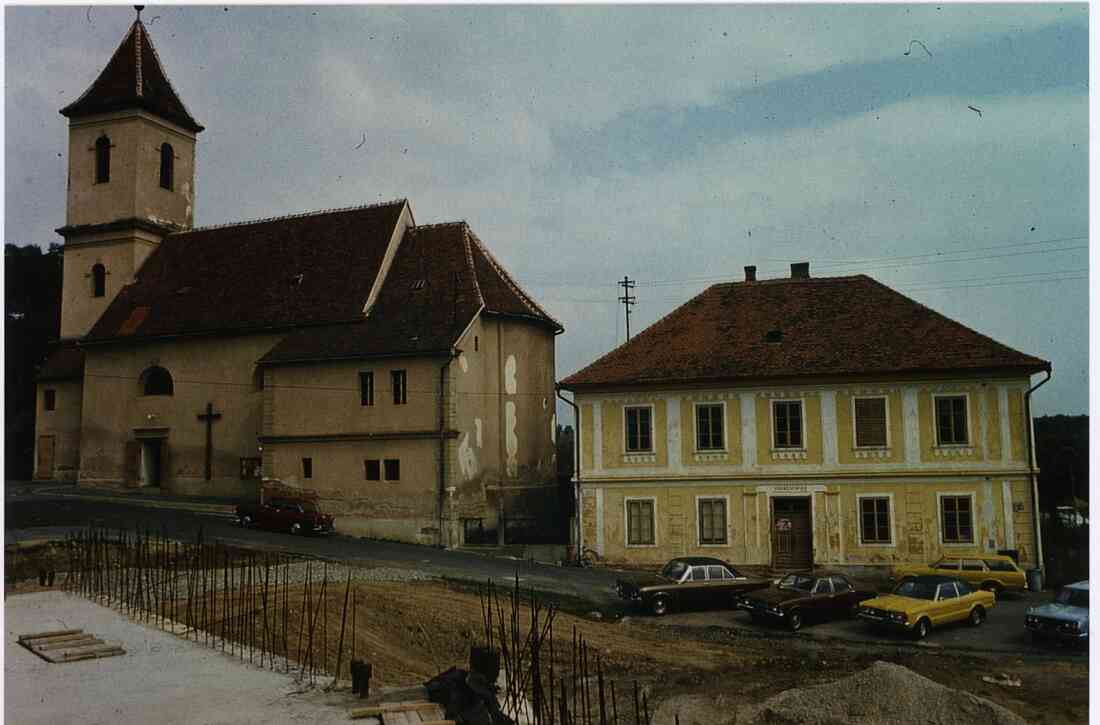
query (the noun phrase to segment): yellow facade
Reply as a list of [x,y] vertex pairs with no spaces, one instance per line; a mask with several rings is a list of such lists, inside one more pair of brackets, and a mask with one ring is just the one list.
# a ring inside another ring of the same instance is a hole
[[[1019,550],[1022,566],[1036,566],[1035,525],[1025,437],[1024,394],[1030,382],[1025,378],[837,383],[778,387],[741,387],[601,393],[579,392],[582,544],[607,562],[658,564],[678,555],[711,555],[742,565],[773,566],[792,523],[775,514],[776,502],[802,501],[808,512],[809,554],[814,565],[856,569],[932,561],[945,553]],[[634,457],[622,452],[624,409],[643,404],[653,407],[653,454]],[[855,399],[881,398],[885,407],[885,445],[857,446]],[[966,400],[966,439],[944,443],[937,438],[935,400],[940,395]],[[724,405],[722,449],[698,451],[696,408],[701,402]],[[800,401],[801,446],[777,443],[775,405],[779,401]],[[652,509],[652,539],[643,524],[631,533],[628,508],[644,519]]]

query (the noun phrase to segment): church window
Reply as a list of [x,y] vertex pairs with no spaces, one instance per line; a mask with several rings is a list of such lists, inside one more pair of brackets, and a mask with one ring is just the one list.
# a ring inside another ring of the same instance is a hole
[[302,474],[304,479],[311,479],[313,475],[312,457],[302,457]]
[[105,296],[105,268],[103,264],[97,263],[92,268],[92,293],[94,297],[101,297]]
[[362,406],[374,406],[374,380],[372,371],[359,372],[361,403]]
[[173,186],[174,158],[173,147],[167,143],[163,143],[160,148],[160,186],[165,189],[172,190]]
[[143,394],[147,396],[160,395],[164,395],[169,396],[173,395],[173,381],[169,372],[162,367],[156,366],[152,366],[142,373],[141,380]]
[[253,389],[256,391],[263,391],[265,386],[264,373],[264,368],[257,366],[254,371],[253,378]]
[[407,403],[407,379],[405,370],[392,370],[391,374],[393,397],[393,401],[395,405],[402,405]]
[[44,389],[44,411],[54,411],[56,408],[56,391],[53,389]]
[[367,481],[381,481],[381,461],[377,459],[367,459],[364,461],[365,467],[365,477]]
[[108,183],[110,175],[110,166],[111,144],[110,139],[105,135],[96,140],[95,147],[95,183]]
[[385,459],[384,461],[385,481],[400,481],[400,463],[399,459]]

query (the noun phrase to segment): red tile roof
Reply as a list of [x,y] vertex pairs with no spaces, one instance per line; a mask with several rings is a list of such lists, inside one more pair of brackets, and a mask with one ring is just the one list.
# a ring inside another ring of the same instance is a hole
[[725,381],[816,376],[872,376],[885,374],[1005,370],[1025,374],[1050,368],[1048,362],[1007,347],[940,314],[866,276],[772,280],[713,285],[613,351],[565,379],[561,385],[571,389],[587,387]]
[[204,129],[190,114],[174,90],[164,71],[144,25],[136,20],[130,30],[104,69],[93,83],[78,99],[61,110],[61,114],[71,118],[130,109],[144,109],[195,133]]
[[124,286],[85,338],[84,343],[203,333],[288,329],[302,325],[328,324],[359,319],[406,201],[199,229],[168,235],[142,266],[134,283]]
[[359,359],[380,356],[447,353],[479,311],[526,319],[560,332],[561,326],[533,302],[492,258],[464,221],[410,228],[398,249],[378,297],[366,318],[359,322],[298,330],[276,345],[260,362],[269,364],[308,360]]

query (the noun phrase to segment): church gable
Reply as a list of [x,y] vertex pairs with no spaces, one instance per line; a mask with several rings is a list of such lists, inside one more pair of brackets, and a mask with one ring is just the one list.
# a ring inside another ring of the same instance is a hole
[[261,360],[267,364],[305,361],[364,358],[398,355],[446,354],[480,311],[519,317],[542,325],[551,330],[560,330],[560,324],[540,309],[491,257],[464,221],[414,227],[408,230],[387,273],[376,301],[366,319],[355,323],[297,331],[289,335]]
[[225,332],[272,330],[361,319],[365,301],[380,272],[382,262],[408,204],[403,200],[383,204],[200,229],[167,236],[138,272],[135,281],[122,289],[85,338],[85,343]]

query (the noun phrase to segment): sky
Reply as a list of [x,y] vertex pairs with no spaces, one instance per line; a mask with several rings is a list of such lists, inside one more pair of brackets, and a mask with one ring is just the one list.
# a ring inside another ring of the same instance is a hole
[[[744,265],[757,265],[759,279],[789,276],[789,263],[808,260],[813,277],[864,273],[1003,343],[1053,362],[1053,379],[1034,395],[1035,415],[1088,412],[1088,5],[897,5],[523,6],[149,6],[142,16],[173,86],[205,131],[198,137],[196,223],[200,226],[408,197],[420,224],[465,219],[529,293],[567,328],[556,345],[559,380],[627,339],[618,279],[634,279],[633,335],[715,282],[743,280]],[[5,242],[49,245],[64,222],[67,126],[58,110],[81,94],[105,65],[135,17],[130,6],[5,7]]]

